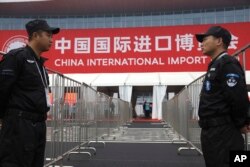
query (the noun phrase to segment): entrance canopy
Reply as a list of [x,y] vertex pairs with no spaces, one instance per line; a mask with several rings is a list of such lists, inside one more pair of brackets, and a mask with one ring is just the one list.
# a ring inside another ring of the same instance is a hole
[[170,72],[166,73],[118,73],[90,74],[67,74],[65,75],[80,82],[83,82],[91,86],[120,86],[124,85],[141,86],[163,85],[187,85],[205,73],[203,72],[173,72],[169,73]]
[[[109,73],[81,74],[64,74],[67,76],[80,82],[83,82],[91,86],[96,86],[100,87],[105,86],[120,86],[124,85],[141,86],[165,85],[187,85],[194,81],[196,79],[203,75],[205,72],[165,72],[160,73]],[[250,71],[246,71],[246,79],[248,86],[250,83]]]

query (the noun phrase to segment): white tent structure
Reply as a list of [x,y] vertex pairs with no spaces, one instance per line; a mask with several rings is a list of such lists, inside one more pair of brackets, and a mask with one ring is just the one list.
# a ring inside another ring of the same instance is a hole
[[126,85],[135,86],[144,86],[165,85],[187,85],[205,73],[206,72],[158,72],[154,73],[114,73],[82,74],[66,74],[66,77],[67,76],[78,81],[83,82],[91,86],[95,86],[99,87],[104,86],[122,86]]
[[[154,73],[112,73],[76,74],[66,74],[64,75],[80,82],[83,82],[90,86],[95,88],[100,87],[118,86],[119,90],[120,98],[126,101],[131,102],[131,98],[132,94],[133,86],[153,86],[153,105],[152,118],[155,119],[162,119],[162,101],[165,95],[168,86],[172,86],[187,85],[194,81],[196,79],[203,75],[206,72],[166,72],[168,73],[160,72]],[[248,86],[250,83],[250,71],[246,71],[246,79]]]
[[93,87],[119,86],[119,90],[120,98],[126,101],[131,102],[133,86],[153,86],[153,102],[152,119],[162,119],[162,102],[167,90],[167,86],[172,85],[187,85],[205,73],[203,72],[183,72],[161,73],[112,73],[90,74],[69,74],[65,76],[67,76],[81,82],[83,82]]
[[[115,73],[81,74],[65,74],[69,77],[78,81],[83,82],[93,87],[117,86],[119,86],[119,90],[120,98],[126,101],[130,102],[131,100],[133,86],[153,86],[153,100],[153,104],[152,119],[162,119],[162,101],[165,95],[167,87],[168,86],[188,85],[196,79],[203,75],[206,72],[157,72],[155,73]],[[246,71],[246,78],[247,84],[250,84],[250,71]]]

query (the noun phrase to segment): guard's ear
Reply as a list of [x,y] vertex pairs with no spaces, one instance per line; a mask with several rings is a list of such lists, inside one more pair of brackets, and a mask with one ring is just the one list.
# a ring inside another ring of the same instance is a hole
[[31,39],[35,39],[35,40],[39,38],[40,36],[41,38],[42,32],[43,31],[35,31],[37,32],[33,32],[31,36]]
[[219,45],[224,46],[223,40],[220,36],[219,38],[217,38],[218,43],[216,44]]

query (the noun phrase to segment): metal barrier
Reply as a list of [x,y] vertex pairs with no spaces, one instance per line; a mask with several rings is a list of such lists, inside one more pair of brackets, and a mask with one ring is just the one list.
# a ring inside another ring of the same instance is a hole
[[47,128],[47,144],[45,154],[46,159],[45,163],[45,167],[49,166],[56,163],[59,164],[63,158],[67,158],[69,160],[76,154],[83,155],[83,158],[90,159],[92,155],[96,153],[95,144],[105,146],[105,142],[99,140],[104,136],[110,136],[112,131],[117,129],[132,120],[130,107],[128,102],[123,101],[119,99],[112,98],[102,93],[98,92],[87,85],[80,83],[52,70],[48,70],[50,78],[51,97],[52,105],[51,109],[48,113]]
[[[187,147],[181,147],[177,150],[179,154],[181,150],[187,150],[193,149],[197,150],[202,155],[201,147],[200,138],[201,129],[198,124],[198,119],[199,121],[198,115],[199,97],[202,85],[205,75],[204,75],[194,81],[187,86],[179,93],[171,99],[167,101],[163,101],[163,118],[179,135],[179,139],[176,140],[177,142],[185,140],[186,143],[188,144]],[[250,43],[232,55],[238,58],[242,65],[245,70],[246,68],[246,50],[250,48]],[[248,150],[249,141],[250,135],[245,134],[245,140],[246,150]]]

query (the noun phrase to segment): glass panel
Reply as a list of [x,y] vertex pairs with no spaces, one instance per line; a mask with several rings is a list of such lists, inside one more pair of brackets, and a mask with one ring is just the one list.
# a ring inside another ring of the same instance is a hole
[[190,25],[191,24],[192,26],[193,22],[193,19],[189,18],[187,19],[183,19],[183,24],[185,25],[186,24]]
[[64,16],[42,17],[37,17],[11,18],[0,18],[0,29],[25,29],[25,24],[32,19],[36,18],[45,19],[53,26],[57,26],[68,29],[75,28],[82,28],[111,27],[134,27],[149,26],[174,25],[197,24],[225,23],[232,22],[250,22],[250,9],[249,5],[244,7],[230,8],[209,9],[205,9],[171,12],[151,12],[143,13],[111,14],[94,15],[78,16]]
[[160,20],[152,20],[152,22],[151,26],[161,26],[162,25],[162,21]]
[[204,21],[205,24],[215,24],[216,22],[214,17],[210,18],[212,17],[207,17],[209,18],[205,18]]
[[224,17],[216,17],[216,23],[224,23]]
[[151,24],[152,26],[151,21],[144,21],[143,24],[143,26],[151,26]]
[[193,18],[193,24],[201,24],[203,22],[201,20],[203,19],[200,18]]

